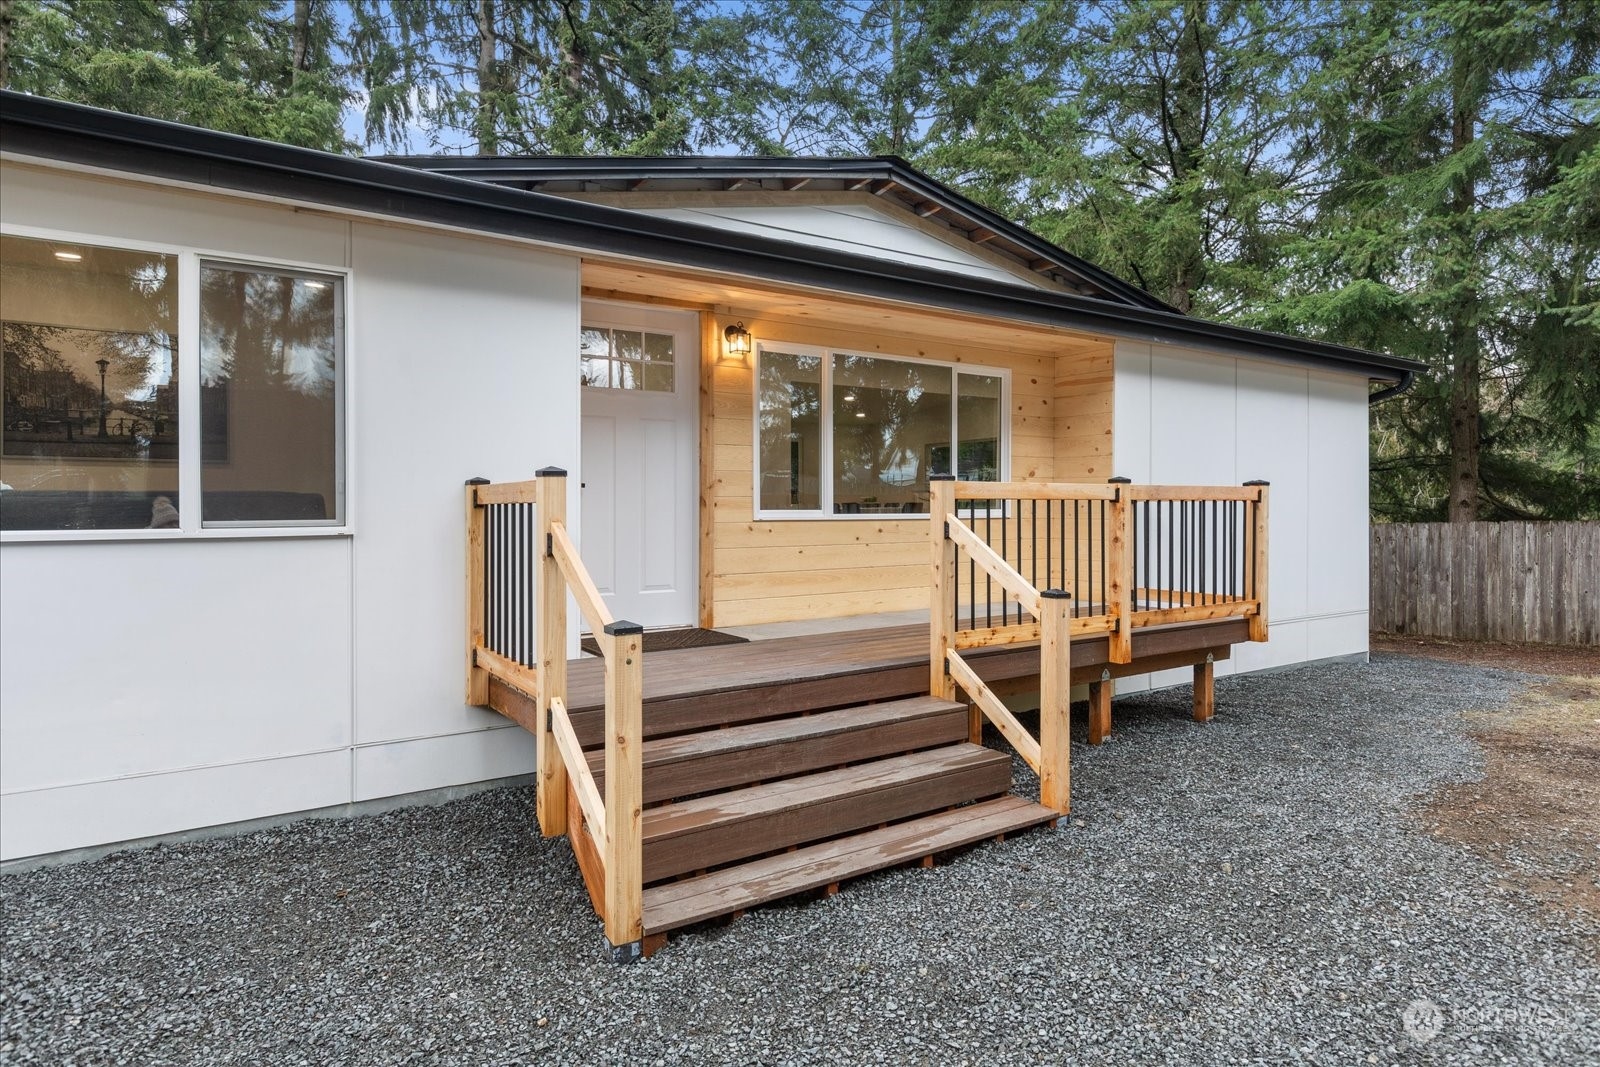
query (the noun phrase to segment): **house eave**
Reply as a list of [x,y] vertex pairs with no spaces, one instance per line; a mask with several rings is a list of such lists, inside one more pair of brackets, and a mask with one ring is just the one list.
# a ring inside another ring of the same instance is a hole
[[4,91],[0,93],[0,149],[12,155],[224,191],[536,241],[596,255],[689,268],[725,275],[1142,341],[1199,348],[1361,375],[1375,381],[1394,382],[1425,366],[1412,360],[1192,318],[1172,312],[967,276],[774,239],[740,235],[735,243],[724,230],[379,161],[346,157]]

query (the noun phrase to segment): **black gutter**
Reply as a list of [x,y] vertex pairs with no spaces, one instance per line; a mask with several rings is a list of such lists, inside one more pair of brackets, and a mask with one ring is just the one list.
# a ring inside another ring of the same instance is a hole
[[1413,385],[1416,375],[1415,370],[1406,370],[1398,383],[1370,394],[1368,398],[1369,406],[1374,405],[1406,391]]
[[634,260],[652,261],[920,306],[1168,344],[1183,345],[1353,373],[1392,383],[1425,365],[1410,360],[1067,294],[1040,290],[773,239],[731,235],[722,230],[368,160],[346,157],[0,90],[0,150],[111,171],[511,237]]
[[542,182],[557,180],[787,179],[802,178],[845,180],[893,181],[920,198],[992,231],[1064,271],[1076,275],[1108,295],[1139,306],[1178,313],[1177,309],[1142,289],[1069,252],[923,174],[900,156],[885,155],[862,157],[562,157],[382,156],[397,164],[486,181]]

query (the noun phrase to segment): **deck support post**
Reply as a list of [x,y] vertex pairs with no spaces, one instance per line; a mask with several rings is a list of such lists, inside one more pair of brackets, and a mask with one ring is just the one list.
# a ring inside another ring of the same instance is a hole
[[465,490],[467,530],[466,548],[467,614],[467,672],[466,703],[475,706],[487,706],[489,702],[489,673],[477,663],[477,652],[485,643],[486,604],[485,509],[477,500],[477,486],[488,484],[488,479],[474,478],[467,481]]
[[1064,814],[1070,812],[1070,632],[1072,601],[1069,593],[1059,589],[1042,591],[1040,600],[1041,654],[1040,686],[1039,769],[1042,805]]
[[613,643],[613,654],[606,657],[605,809],[606,835],[604,932],[615,953],[633,951],[625,962],[638,958],[643,931],[642,920],[642,625],[619,619],[603,628]]
[[1269,481],[1254,480],[1243,483],[1248,487],[1257,487],[1260,498],[1249,505],[1249,519],[1246,524],[1247,564],[1250,581],[1250,598],[1258,602],[1257,612],[1249,617],[1249,637],[1252,642],[1268,641],[1268,507]]
[[953,474],[932,474],[930,478],[930,540],[932,571],[930,614],[930,694],[943,700],[954,700],[956,686],[949,671],[948,658],[956,628],[955,588],[956,578],[956,545],[949,539],[945,523],[955,506],[954,478]]
[[1101,680],[1089,682],[1089,703],[1088,742],[1092,745],[1101,745],[1111,732],[1111,704],[1114,693],[1114,683],[1111,678],[1109,670],[1103,670]]
[[1194,666],[1193,699],[1193,719],[1197,722],[1207,722],[1212,718],[1214,711],[1214,656],[1208,652],[1204,661]]
[[565,523],[567,504],[566,471],[551,466],[537,471],[537,533],[536,550],[539,554],[536,629],[538,648],[538,675],[536,747],[536,813],[541,832],[546,838],[565,834],[568,828],[566,768],[550,728],[551,700],[567,701],[567,593],[561,570],[550,548],[551,523]]
[[1131,484],[1131,478],[1113,477],[1107,482],[1118,487],[1116,495],[1110,504],[1109,544],[1107,548],[1107,611],[1116,619],[1116,627],[1108,636],[1108,658],[1111,663],[1128,663],[1132,661],[1132,624],[1134,584],[1133,559],[1132,503],[1127,490],[1121,487]]

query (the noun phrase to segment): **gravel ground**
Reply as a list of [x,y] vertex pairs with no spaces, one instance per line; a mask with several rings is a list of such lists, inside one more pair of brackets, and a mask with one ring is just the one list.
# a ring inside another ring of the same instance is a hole
[[1464,735],[1461,712],[1506,701],[1525,675],[1391,657],[1218,683],[1218,718],[1206,728],[1188,722],[1187,689],[1118,701],[1115,739],[1100,749],[1075,748],[1075,817],[1060,828],[970,850],[936,868],[891,871],[855,882],[834,898],[776,905],[676,938],[654,959],[623,968],[602,961],[598,929],[565,844],[537,839],[527,791],[498,791],[451,804],[142,851],[0,878],[5,910],[0,1061],[17,1064],[1050,1063],[1594,1063],[1600,1060],[1600,962],[1592,953],[1597,931],[1508,889],[1485,862],[1423,833],[1413,812],[1430,790],[1480,774],[1480,752]]

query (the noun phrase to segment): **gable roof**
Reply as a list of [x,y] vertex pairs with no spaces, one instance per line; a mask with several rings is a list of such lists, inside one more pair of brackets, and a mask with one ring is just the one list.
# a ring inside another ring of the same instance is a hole
[[1413,360],[1081,296],[984,279],[769,238],[743,236],[735,246],[715,228],[366,159],[354,158],[0,90],[0,153],[191,186],[529,241],[540,245],[620,259],[682,266],[720,274],[1148,342],[1186,346],[1361,375],[1375,381],[1400,383],[1426,366]]
[[855,192],[884,201],[921,219],[941,221],[951,244],[986,248],[1010,260],[1019,274],[1031,273],[1070,292],[1126,305],[1176,312],[1174,308],[1136,286],[1059,247],[1022,226],[982,206],[920,172],[899,156],[882,155],[861,157],[610,157],[546,156],[529,157],[397,156],[374,157],[400,165],[521,189],[569,196],[594,193],[741,192],[759,191],[777,193]]

